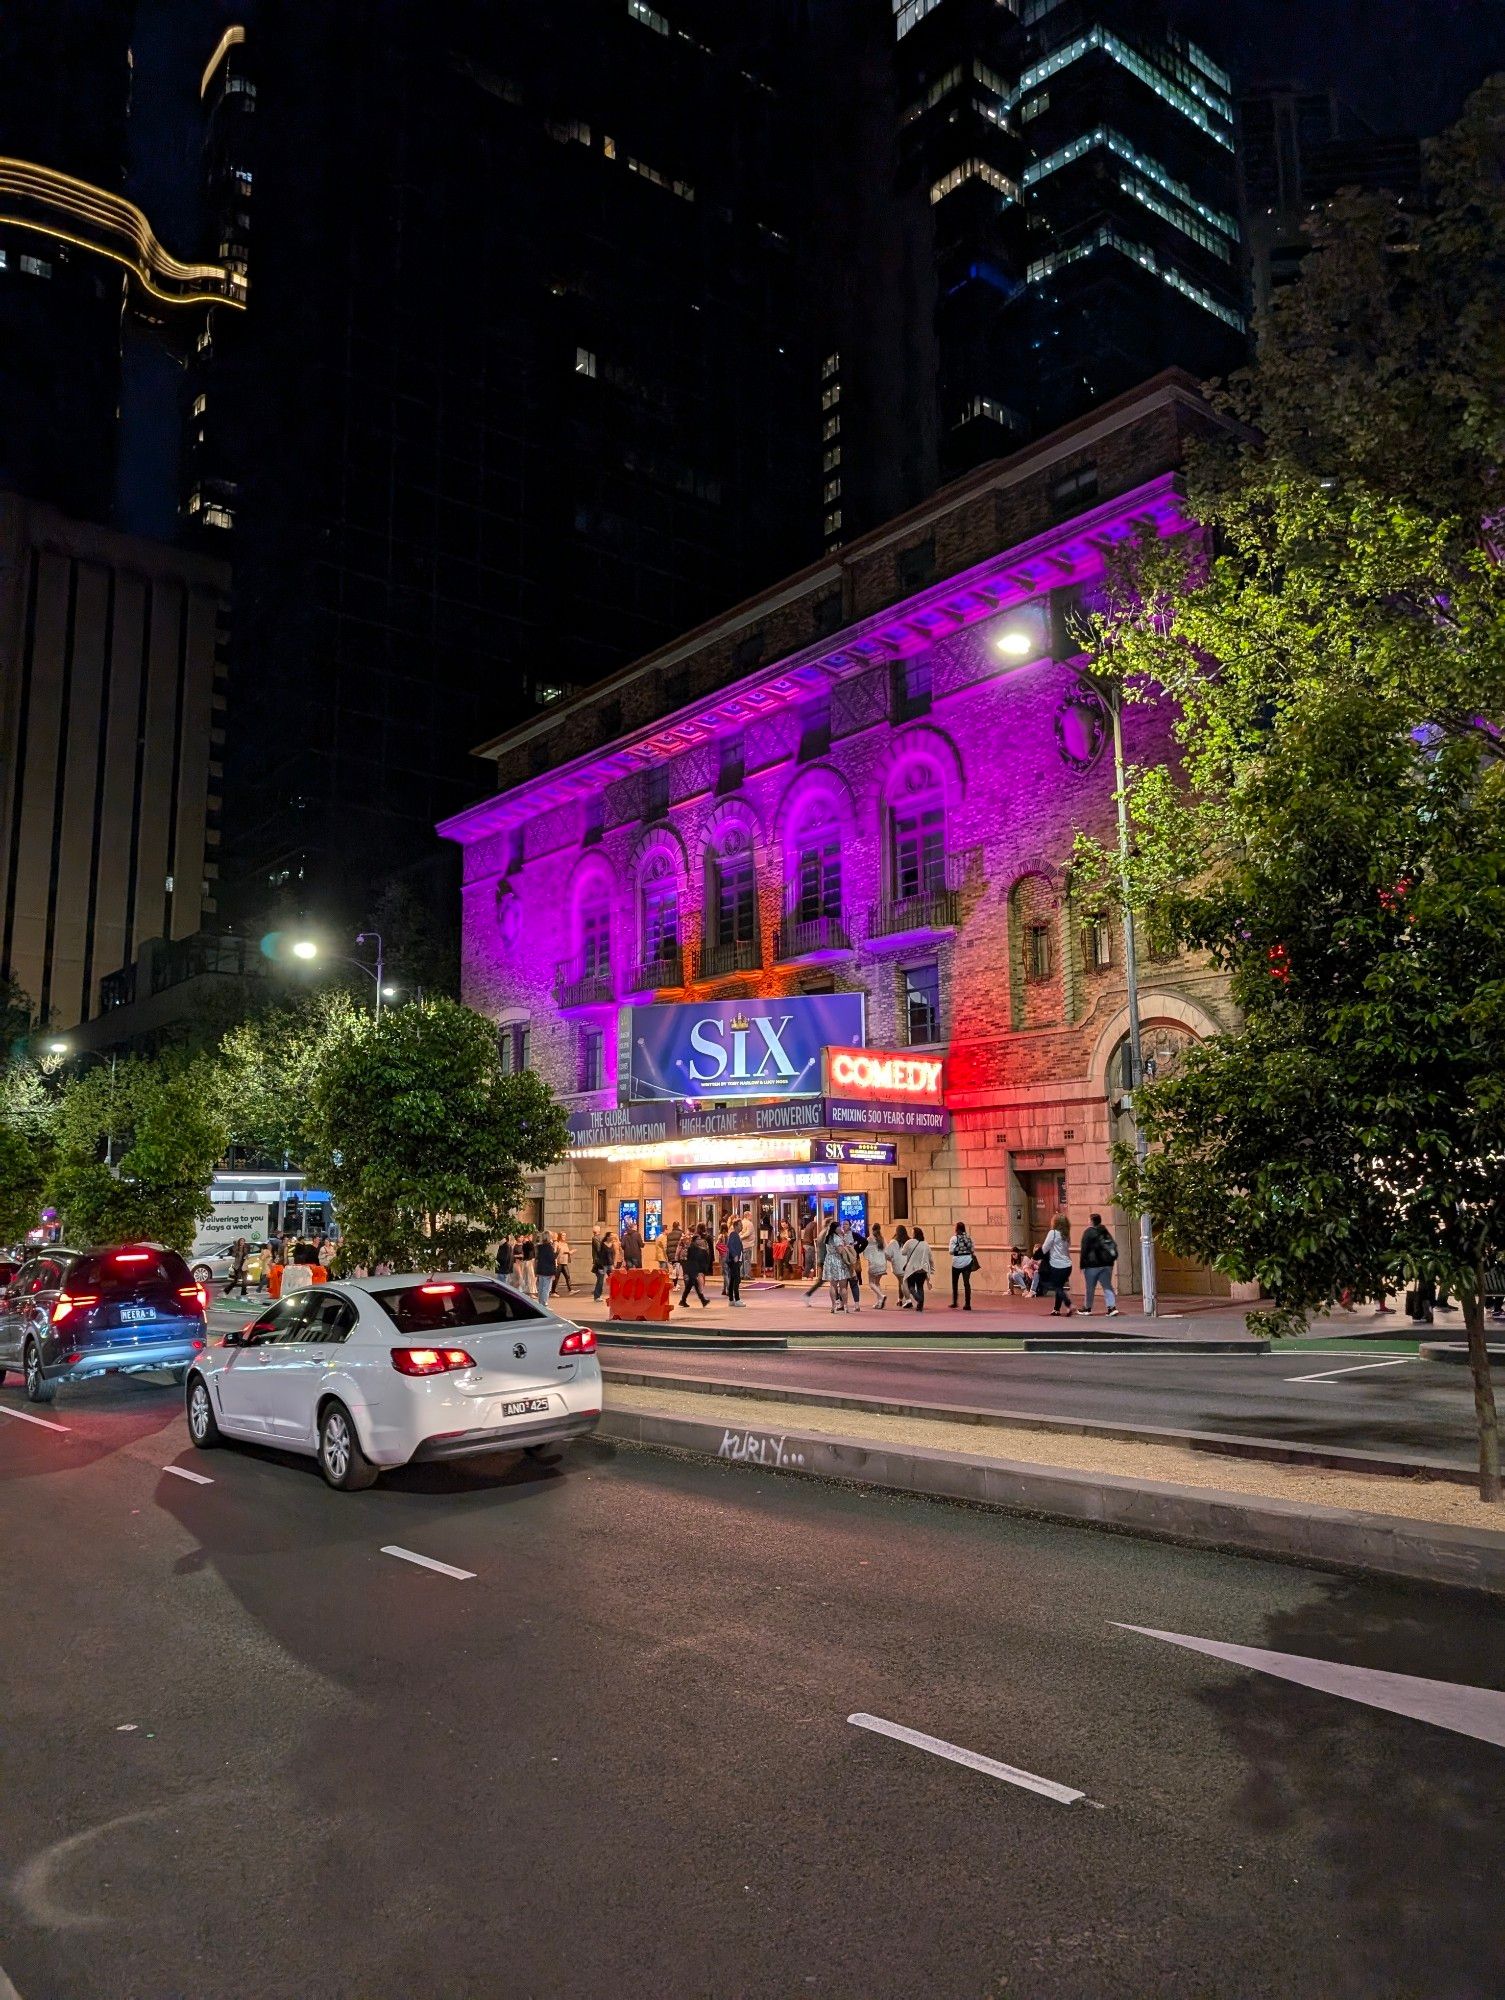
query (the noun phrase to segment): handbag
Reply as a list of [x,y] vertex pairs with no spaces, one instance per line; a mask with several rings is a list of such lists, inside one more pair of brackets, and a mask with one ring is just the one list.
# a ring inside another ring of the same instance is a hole
[[980,1270],[981,1266],[979,1259],[974,1249],[966,1267],[966,1271],[973,1272]]

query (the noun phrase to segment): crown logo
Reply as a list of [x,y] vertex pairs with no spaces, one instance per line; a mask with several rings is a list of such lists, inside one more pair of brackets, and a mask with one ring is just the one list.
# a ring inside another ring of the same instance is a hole
[[733,1032],[746,1032],[751,1024],[746,1016],[740,1009],[733,1017],[730,1023],[730,1027]]

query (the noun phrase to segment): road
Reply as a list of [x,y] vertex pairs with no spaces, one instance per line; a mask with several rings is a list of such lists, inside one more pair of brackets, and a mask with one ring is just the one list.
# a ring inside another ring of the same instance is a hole
[[1274,1352],[1268,1355],[1199,1357],[1159,1352],[1123,1355],[1050,1356],[995,1349],[968,1352],[822,1348],[760,1354],[653,1352],[616,1347],[605,1355],[606,1367],[639,1368],[685,1377],[813,1389],[844,1394],[1281,1439],[1285,1442],[1393,1454],[1470,1466],[1477,1461],[1469,1375],[1463,1367],[1371,1353]]
[[[23,2000],[221,2000],[810,1995],[836,2000],[1085,2000],[1089,1997],[1483,2000],[1505,1989],[1498,1888],[1505,1855],[1505,1726],[1488,1742],[1123,1629],[1128,1625],[1485,1689],[1505,1683],[1500,1616],[1473,1602],[591,1443],[550,1471],[508,1460],[424,1467],[350,1497],[328,1492],[310,1463],[241,1447],[193,1453],[172,1391],[125,1383],[61,1395],[42,1425],[0,1413],[0,1525],[6,1548],[6,1760],[0,1803],[1,1964]],[[851,1724],[861,1712],[1016,1768],[999,1777]],[[1028,1789],[1021,1772],[1083,1798]],[[421,1568],[393,1548],[472,1574]]]

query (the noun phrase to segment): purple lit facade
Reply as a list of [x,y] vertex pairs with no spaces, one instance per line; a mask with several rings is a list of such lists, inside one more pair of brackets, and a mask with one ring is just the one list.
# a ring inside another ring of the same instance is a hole
[[[464,847],[464,996],[496,1019],[511,1058],[534,1065],[576,1114],[577,1150],[536,1187],[541,1219],[581,1239],[628,1201],[662,1201],[666,1221],[720,1213],[689,1174],[727,1165],[787,1165],[791,1188],[761,1196],[766,1222],[800,1221],[812,1198],[795,1176],[854,1115],[811,1085],[802,1103],[720,1105],[714,1090],[682,1107],[630,1105],[632,1006],[737,1001],[752,1033],[758,1006],[822,992],[863,995],[867,1046],[945,1058],[946,1115],[917,1120],[875,1105],[869,1135],[897,1134],[892,1162],[841,1161],[838,1191],[866,1195],[871,1219],[922,1225],[933,1242],[967,1219],[991,1284],[1001,1284],[1008,1250],[1037,1242],[1052,1208],[1112,1213],[1109,1163],[1127,1027],[1120,932],[1073,896],[1067,870],[1075,830],[1111,831],[1113,778],[1104,720],[1067,655],[1069,618],[1100,587],[1112,543],[1133,532],[1184,533],[1189,525],[1173,463],[1189,410],[1206,428],[1206,406],[1174,376],[1073,430],[946,490],[928,506],[574,702],[497,740],[499,791],[440,829]],[[1177,959],[1142,969],[1147,1042],[1164,1053],[1229,1021],[1221,980],[1203,963]],[[1079,494],[1084,433],[1100,464],[1149,473],[1063,520],[1049,520],[1063,479]],[[775,650],[799,608],[826,603],[838,573],[848,622],[815,644]],[[992,551],[893,601],[908,550],[975,549]],[[1130,761],[1164,754],[1167,718],[1141,707],[1125,717]],[[1002,543],[998,529],[1010,514],[1047,523]],[[1168,1284],[1204,1290],[1209,1274],[1171,1268]],[[759,633],[769,662],[734,671],[753,650]],[[890,601],[862,616],[864,590]]]

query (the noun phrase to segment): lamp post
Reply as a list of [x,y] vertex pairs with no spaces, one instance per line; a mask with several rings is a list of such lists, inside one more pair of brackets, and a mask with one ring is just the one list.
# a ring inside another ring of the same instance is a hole
[[357,934],[356,943],[374,942],[376,950],[375,985],[375,1017],[380,1018],[384,993],[383,977],[384,953],[383,939],[379,932],[371,931]]
[[110,1075],[109,1110],[109,1122],[107,1129],[106,1165],[113,1167],[113,1120],[117,1053],[112,1051],[107,1058],[102,1051],[90,1051],[74,1052],[65,1040],[54,1040],[47,1045],[50,1054],[82,1063],[90,1060],[107,1061]]
[[305,962],[311,962],[325,956],[329,961],[354,966],[373,979],[375,1014],[380,1019],[383,1001],[396,998],[397,988],[386,984],[384,978],[384,945],[379,932],[359,933],[355,942],[362,943],[370,941],[376,943],[377,957],[375,968],[365,962],[344,954],[324,954],[316,941],[309,939],[297,939],[290,948],[294,957]]
[[[1136,1159],[1142,1173],[1147,1154],[1147,1140],[1138,1112],[1137,1095],[1144,1078],[1135,920],[1129,894],[1130,833],[1127,809],[1122,729],[1122,687],[1093,679],[1091,683],[1104,701],[1111,720],[1114,764],[1117,829],[1130,1051],[1130,1111],[1133,1122]],[[1143,1308],[1148,1316],[1158,1316],[1158,1286],[1151,1216],[1143,1208],[1138,1217]]]

